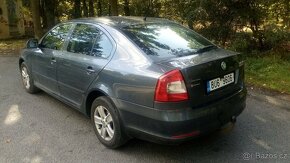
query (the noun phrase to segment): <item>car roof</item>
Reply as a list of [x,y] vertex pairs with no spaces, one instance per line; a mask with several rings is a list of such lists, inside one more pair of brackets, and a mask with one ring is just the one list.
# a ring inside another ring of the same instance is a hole
[[96,17],[86,18],[74,19],[67,22],[72,22],[91,23],[99,23],[104,24],[117,28],[122,28],[134,25],[141,24],[147,24],[156,23],[160,24],[165,23],[172,23],[174,22],[163,18],[145,17],[126,16],[107,16],[103,17]]

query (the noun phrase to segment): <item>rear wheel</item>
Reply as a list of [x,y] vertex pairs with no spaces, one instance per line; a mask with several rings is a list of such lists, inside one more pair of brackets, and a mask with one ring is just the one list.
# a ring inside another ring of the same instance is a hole
[[126,138],[122,131],[121,126],[120,120],[118,116],[117,112],[114,106],[111,102],[107,97],[101,96],[103,97],[96,98],[93,103],[91,109],[91,120],[94,127],[94,130],[98,138],[101,143],[109,148],[115,148],[119,147],[125,143],[126,142]]
[[39,90],[35,85],[34,87],[34,83],[33,78],[27,67],[25,63],[23,63],[25,62],[21,63],[20,70],[21,71],[20,74],[21,72],[22,82],[24,87],[26,91],[33,94],[33,93],[37,93]]

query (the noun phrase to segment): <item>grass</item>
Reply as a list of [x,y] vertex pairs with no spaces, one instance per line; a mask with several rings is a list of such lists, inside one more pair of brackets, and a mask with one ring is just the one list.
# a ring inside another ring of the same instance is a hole
[[277,91],[285,93],[290,94],[290,60],[284,59],[276,55],[267,55],[269,56],[257,57],[247,57],[246,60],[245,70],[246,72],[245,76],[246,78],[246,82],[250,84],[265,88],[269,88]]

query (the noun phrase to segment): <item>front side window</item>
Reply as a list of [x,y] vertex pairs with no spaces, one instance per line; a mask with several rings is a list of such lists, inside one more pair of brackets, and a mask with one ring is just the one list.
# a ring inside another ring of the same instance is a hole
[[64,24],[56,27],[49,32],[42,41],[41,43],[41,47],[44,48],[59,50],[63,47],[63,45],[71,27],[71,24]]
[[76,53],[93,56],[105,58],[110,55],[112,49],[112,45],[110,41],[104,33],[96,27],[92,25],[82,24],[78,24],[75,28],[69,40],[67,51],[71,52]]

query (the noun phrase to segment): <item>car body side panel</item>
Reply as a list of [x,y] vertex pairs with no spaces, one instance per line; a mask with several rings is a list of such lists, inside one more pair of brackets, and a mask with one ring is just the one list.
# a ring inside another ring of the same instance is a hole
[[107,87],[111,91],[105,90],[102,91],[109,93],[109,96],[131,102],[141,105],[153,107],[154,96],[155,88],[157,81],[158,77],[166,70],[162,70],[161,66],[158,66],[154,64],[145,56],[142,53],[138,48],[123,35],[118,31],[110,27],[106,27],[106,28],[112,36],[117,44],[117,48],[115,53],[112,59],[106,66],[99,75],[99,77],[92,85],[91,89],[99,89],[98,86],[106,85],[106,89]]
[[[80,24],[86,24],[94,26],[103,32],[104,32],[111,42],[112,46],[111,54],[109,54],[107,58],[96,57],[82,54],[69,52],[64,50],[62,54],[57,56],[58,62],[57,72],[57,76],[58,84],[61,96],[75,105],[83,112],[85,112],[84,106],[87,92],[90,86],[97,77],[104,67],[111,59],[114,53],[116,48],[116,44],[107,31],[100,26],[92,23],[74,22]],[[94,72],[89,72],[90,69]]]
[[30,72],[32,71],[32,61],[31,63],[33,55],[30,54],[37,50],[39,49],[35,48],[33,49],[22,49],[21,53],[20,51],[20,56],[19,61],[19,63],[21,59],[22,60],[26,63],[28,67],[27,67]]
[[[57,72],[58,86],[62,97],[65,98],[73,103],[75,103],[75,105],[80,106],[83,98],[84,98],[85,93],[93,81],[98,75],[104,66],[108,63],[108,59],[100,59],[95,57],[87,56],[81,54],[77,54],[68,52],[63,52],[63,54],[58,56],[58,67]],[[90,67],[93,70],[96,72],[90,73],[86,70]]]
[[33,64],[32,73],[34,74],[36,86],[41,87],[55,94],[59,94],[59,91],[57,86],[56,71],[56,66],[55,57],[58,53],[62,52],[61,51],[49,49],[43,48],[45,49],[38,48],[38,50],[37,50],[31,54],[32,56],[32,66]]

